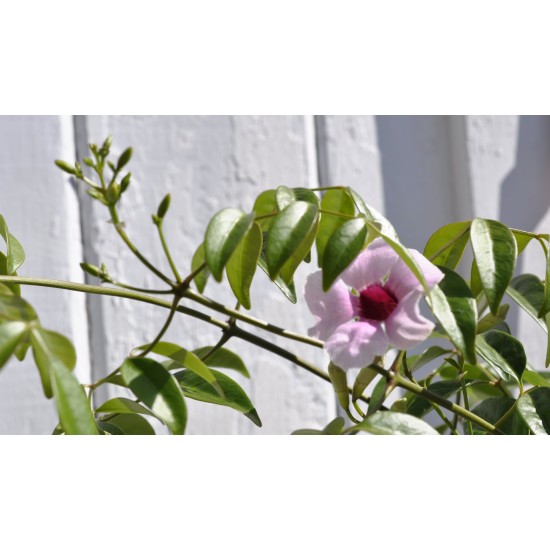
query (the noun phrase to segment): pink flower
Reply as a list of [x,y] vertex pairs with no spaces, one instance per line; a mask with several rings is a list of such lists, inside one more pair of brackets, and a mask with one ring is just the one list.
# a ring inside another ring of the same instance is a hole
[[[305,288],[305,298],[309,308],[319,322],[309,330],[310,336],[322,339],[333,363],[345,369],[360,368],[371,364],[376,356],[383,356],[389,345],[400,350],[406,350],[425,340],[434,328],[434,324],[420,314],[419,303],[424,294],[422,285],[396,252],[379,237],[366,248],[342,274],[326,294],[322,289],[322,271],[317,271],[308,277]],[[430,290],[442,280],[444,274],[416,250],[408,249],[422,270]]]

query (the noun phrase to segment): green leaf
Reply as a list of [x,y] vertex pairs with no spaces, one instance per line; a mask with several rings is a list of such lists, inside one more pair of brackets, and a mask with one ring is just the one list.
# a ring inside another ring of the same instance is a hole
[[30,304],[18,296],[10,293],[11,294],[0,293],[0,319],[4,320],[23,321],[29,323],[37,319],[36,313]]
[[328,373],[340,406],[345,410],[349,410],[349,399],[350,397],[347,382],[346,372],[336,365],[331,362],[328,367]]
[[386,397],[386,390],[388,383],[385,377],[382,377],[377,383],[373,389],[370,398],[367,414],[370,415],[376,412],[382,405]]
[[[0,293],[9,295],[14,294],[20,297],[21,293],[20,286],[19,284],[11,283],[8,284],[0,283]],[[0,252],[0,275],[6,275],[17,276],[17,272],[9,274],[7,267],[7,259],[4,253]]]
[[71,342],[62,335],[38,327],[33,329],[31,333],[31,343],[34,355],[40,374],[46,397],[55,397],[61,425],[65,433],[71,435],[96,435],[98,431],[87,397],[83,388],[71,371],[75,364],[76,356]]
[[[270,276],[273,280],[280,273],[285,283],[290,284],[294,272],[296,268],[306,256],[314,241],[319,221],[319,215],[318,208],[309,202],[299,201],[291,204],[277,215],[271,227],[266,240],[265,255]],[[283,267],[286,268],[283,273]]]
[[542,303],[538,312],[538,317],[543,317],[550,312],[550,244],[547,248],[546,268],[545,273],[544,296],[543,303]]
[[544,319],[539,318],[538,313],[542,306],[544,301],[544,286],[540,279],[534,275],[530,274],[524,274],[514,278],[507,289],[507,294],[523,309],[534,319],[546,333],[547,329]]
[[538,434],[550,434],[550,388],[546,387],[542,388],[537,388],[521,396],[518,400],[518,411],[524,419],[533,433]]
[[6,243],[6,256],[7,260],[6,263],[7,275],[13,275],[16,271],[23,263],[25,259],[25,254],[23,248],[19,242],[9,231],[6,223],[4,217],[0,214],[0,234]]
[[248,231],[254,220],[254,213],[247,215],[240,210],[232,208],[226,208],[214,215],[207,227],[204,244],[206,261],[211,272],[215,279],[219,282],[222,280],[223,270],[228,260]]
[[291,204],[297,201],[302,201],[309,202],[319,208],[319,201],[315,193],[309,189],[305,188],[289,188],[285,186],[279,186],[276,191],[276,195],[275,197],[277,206],[279,210],[282,210]]
[[337,435],[341,434],[345,426],[345,419],[341,417],[337,417],[337,418],[330,422],[321,432],[325,435]]
[[60,364],[69,372],[73,370],[76,364],[76,353],[74,347],[69,339],[62,335],[36,326],[30,333],[30,340],[36,365],[37,365],[39,372],[44,392],[47,398],[51,398],[54,394],[53,383],[51,379],[53,364]]
[[532,395],[526,393],[519,397],[517,403],[517,408],[518,412],[534,435],[547,435],[548,433],[544,426],[543,421],[538,412],[531,396]]
[[[350,195],[346,189],[333,189],[327,191],[324,195],[321,202],[321,209],[329,212],[333,212],[341,214],[345,216],[354,216],[355,212],[354,203]],[[319,228],[316,239],[316,244],[318,259],[318,266],[322,266],[323,257],[325,249],[330,238],[337,229],[346,222],[345,218],[323,212],[322,211],[319,226]]]
[[517,257],[517,247],[515,238],[508,227],[497,221],[477,218],[472,222],[471,231],[471,239],[474,255],[479,272],[480,279],[492,313],[496,314],[503,296],[513,276]]
[[114,413],[119,414],[134,413],[154,416],[152,412],[140,404],[127,398],[121,397],[113,398],[103,403],[100,407],[96,409],[96,413]]
[[[493,425],[497,424],[504,415],[509,412],[511,408],[515,406],[515,400],[508,397],[492,397],[483,401],[473,409],[473,413],[482,418]],[[516,410],[504,421],[498,425],[499,429],[506,434],[513,435],[525,435],[528,433],[526,425]],[[474,429],[475,433],[486,433],[484,429],[474,423]]]
[[0,322],[0,368],[3,367],[10,358],[27,332],[27,323],[20,321],[9,321],[5,322]]
[[477,309],[476,302],[466,282],[455,272],[440,266],[445,275],[442,281],[431,291],[431,300],[432,310],[451,340],[464,356],[468,362],[476,363],[475,345],[477,318]]
[[472,263],[471,270],[470,283],[470,287],[473,295],[477,298],[483,290],[483,286],[482,285],[478,267],[475,258]]
[[367,235],[367,229],[364,218],[357,218],[346,222],[337,229],[330,238],[327,244],[324,252],[322,269],[323,273],[323,289],[326,293],[337,278],[350,264],[356,257],[362,249]]
[[257,264],[262,248],[262,232],[259,225],[254,222],[250,229],[234,251],[227,263],[226,268],[227,277],[232,290],[235,296],[244,308],[251,309],[250,296],[250,289],[255,272]]
[[204,360],[204,357],[208,354],[212,348],[212,346],[206,346],[208,347],[203,347],[193,350],[193,353],[203,361],[207,366],[221,368],[226,368],[234,370],[247,378],[250,378],[250,374],[240,356],[233,352],[223,347],[218,349]]
[[526,369],[523,374],[522,379],[524,382],[535,386],[547,387],[550,388],[550,373],[546,372],[542,372],[530,370]]
[[363,394],[365,390],[375,378],[377,374],[376,370],[368,366],[361,369],[358,374],[354,382],[352,393],[352,400],[357,401]]
[[454,270],[460,262],[469,239],[469,234],[471,221],[466,221],[446,225],[435,232],[428,241],[424,250],[423,255],[436,265],[448,268]]
[[319,430],[311,429],[299,429],[292,432],[292,435],[326,435],[323,431]]
[[495,315],[490,312],[483,317],[477,324],[476,332],[479,334],[495,329],[503,324],[505,320],[509,310],[510,306],[509,304],[502,304],[499,308],[499,312]]
[[[191,271],[194,272],[198,270],[206,261],[205,253],[204,248],[204,243],[201,243],[195,252],[192,259],[191,266]],[[194,282],[196,286],[198,291],[202,294],[203,293],[208,279],[210,275],[210,271],[206,265],[196,276],[194,279]]]
[[[153,353],[166,357],[177,363],[182,367],[186,368],[194,373],[203,379],[208,383],[223,397],[223,391],[217,382],[214,372],[210,370],[206,364],[195,354],[187,350],[176,344],[168,342],[157,342],[150,351]],[[145,345],[136,349],[144,349],[149,346]]]
[[518,252],[518,256],[523,252],[526,247],[533,238],[538,237],[535,234],[513,229],[511,230],[516,241]]
[[123,414],[118,414],[115,416],[108,419],[107,424],[115,426],[120,432],[120,433],[109,432],[113,435],[155,435],[155,432],[150,423],[144,418],[138,414],[125,413]]
[[122,365],[121,371],[124,381],[137,398],[141,401],[160,419],[165,423],[173,434],[180,435],[184,433],[187,420],[187,414],[186,407],[182,392],[176,379],[161,365],[155,361],[145,358],[127,358]]
[[[287,284],[279,274],[273,281],[275,284],[281,291],[284,295],[291,303],[296,304],[297,300],[295,286],[293,281]],[[269,272],[267,267],[267,263],[263,254],[262,254],[258,260],[258,265],[269,277]]]
[[99,420],[97,424],[100,431],[102,432],[101,435],[125,435],[123,431],[117,426],[108,422],[103,421]]
[[525,369],[527,362],[525,352],[521,343],[514,337],[502,331],[494,330],[477,336],[476,341],[476,349],[480,356],[491,366],[496,370],[503,379],[507,380],[511,377],[519,382]]
[[438,435],[438,432],[427,423],[411,415],[392,411],[381,411],[367,417],[359,424],[354,427],[354,428],[377,435]]
[[[439,381],[428,385],[427,390],[428,390],[446,399],[457,393],[461,387],[460,383],[455,380],[448,380],[444,381]],[[420,396],[414,395],[407,408],[407,413],[416,417],[423,417],[431,408],[431,402]]]
[[370,232],[379,236],[393,249],[409,268],[422,285],[425,292],[428,296],[430,293],[430,289],[425,279],[424,274],[407,248],[402,245],[399,241],[392,238],[383,233],[374,223],[367,221],[367,225]]
[[367,206],[362,199],[352,188],[348,187],[347,189],[358,211],[365,216],[366,220],[377,226],[381,234],[385,235],[394,241],[399,241],[397,233],[392,224],[379,212],[371,206]]
[[209,384],[192,372],[188,371],[181,371],[174,374],[180,384],[185,396],[196,400],[229,407],[234,409],[242,413],[246,416],[256,425],[260,427],[262,424],[256,410],[247,395],[238,383],[229,377],[219,371],[213,370],[216,380],[223,390],[225,397],[220,397]]
[[[253,209],[257,217],[264,216],[271,214],[275,214],[279,211],[276,199],[276,190],[272,189],[262,192],[256,199]],[[274,217],[267,217],[257,221],[263,231],[267,231],[271,225]]]
[[450,350],[443,348],[439,346],[431,346],[424,351],[409,364],[409,368],[411,372],[415,372],[420,368],[431,361],[443,355],[450,353]]

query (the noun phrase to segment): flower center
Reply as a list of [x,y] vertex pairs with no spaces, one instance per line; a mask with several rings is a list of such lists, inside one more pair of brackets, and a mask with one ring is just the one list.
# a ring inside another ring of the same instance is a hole
[[365,319],[370,320],[383,321],[387,319],[397,306],[398,300],[392,292],[379,284],[375,284],[368,287],[360,292],[360,297],[361,313]]

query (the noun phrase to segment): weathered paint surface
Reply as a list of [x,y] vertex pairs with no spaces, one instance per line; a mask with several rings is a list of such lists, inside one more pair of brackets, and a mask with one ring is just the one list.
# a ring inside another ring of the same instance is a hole
[[[136,149],[132,163],[133,183],[121,206],[121,216],[131,237],[152,262],[169,272],[150,216],[166,193],[172,193],[172,206],[164,226],[180,271],[188,273],[191,256],[203,237],[206,223],[215,212],[228,205],[249,210],[258,192],[276,186],[352,185],[372,205],[387,214],[408,246],[422,248],[430,234],[442,224],[478,216],[498,219],[525,230],[550,231],[550,121],[549,117],[483,116],[452,117],[442,116],[401,117],[371,116],[94,116],[0,117],[0,210],[28,253],[21,274],[83,281],[78,265],[79,261],[104,262],[115,277],[138,286],[156,287],[160,285],[119,241],[103,207],[92,203],[82,190],[77,193],[53,164],[53,159],[86,155],[86,144],[113,134],[116,154],[130,144]],[[189,433],[288,433],[300,427],[321,427],[336,414],[330,386],[275,356],[239,342],[231,342],[228,347],[239,351],[252,372],[252,381],[239,379],[256,406],[265,426],[260,431],[239,413],[196,402],[190,404]],[[134,346],[150,341],[162,324],[167,313],[143,304],[102,297],[88,297],[55,290],[25,288],[25,293],[36,307],[45,325],[66,334],[75,342],[79,354],[78,373],[82,380],[97,378],[116,367]],[[52,404],[43,398],[33,361],[12,362],[0,372],[0,433],[49,433],[56,419]],[[253,314],[304,333],[312,320],[301,297],[298,306],[291,306],[260,272],[252,288]],[[180,316],[165,338],[190,348],[216,343],[218,330]],[[521,338],[525,341],[530,363],[540,367],[544,353],[543,338],[525,315],[511,317]],[[542,256],[536,246],[529,246],[518,269],[542,275]],[[312,351],[303,345],[275,338],[278,343],[323,366],[327,361],[322,351]],[[234,301],[226,283],[209,283],[205,294],[230,305]],[[312,266],[302,266],[297,281],[299,289]],[[106,391],[98,394],[99,402],[113,394]]]

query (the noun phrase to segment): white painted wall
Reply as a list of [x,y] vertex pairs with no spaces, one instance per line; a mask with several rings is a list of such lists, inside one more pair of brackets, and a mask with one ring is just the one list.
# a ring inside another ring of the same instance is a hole
[[[136,151],[132,162],[133,184],[120,209],[130,235],[155,263],[168,270],[149,217],[167,191],[172,194],[172,207],[166,222],[167,236],[182,272],[188,270],[191,254],[202,239],[207,220],[223,206],[237,206],[250,210],[255,196],[263,189],[283,184],[291,186],[352,185],[373,205],[388,214],[407,246],[422,248],[429,235],[441,225],[476,215],[498,219],[525,230],[550,231],[550,121],[549,117],[343,116],[50,116],[46,117],[0,117],[0,210],[29,256],[20,274],[83,281],[78,265],[80,261],[105,262],[113,274],[135,285],[156,285],[153,279],[121,244],[107,221],[107,213],[74,188],[52,163],[55,158],[72,159],[86,154],[86,144],[113,134],[116,154],[131,144]],[[229,345],[240,352],[253,373],[252,381],[239,380],[250,394],[265,424],[260,431],[238,413],[200,403],[190,403],[189,433],[246,433],[286,434],[297,428],[321,426],[336,414],[330,386],[278,358],[241,343]],[[26,287],[24,293],[36,307],[44,324],[69,336],[78,347],[78,372],[81,379],[96,378],[116,367],[131,348],[152,338],[166,314],[149,306],[103,297],[87,297],[62,291]],[[43,398],[35,367],[27,360],[23,365],[13,361],[0,372],[0,433],[50,433],[56,420],[51,404]],[[303,301],[296,306],[289,305],[260,272],[253,286],[253,313],[305,333],[312,320]],[[219,338],[215,328],[180,317],[166,337],[187,347],[212,344]],[[539,367],[544,353],[542,339],[524,315],[514,316],[518,332],[526,342],[530,362]],[[542,274],[540,251],[531,246],[524,255],[520,270]],[[293,342],[276,340],[323,366],[324,354]],[[234,303],[226,284],[209,283],[206,294],[230,304]],[[309,268],[302,267],[297,284],[302,284]]]

